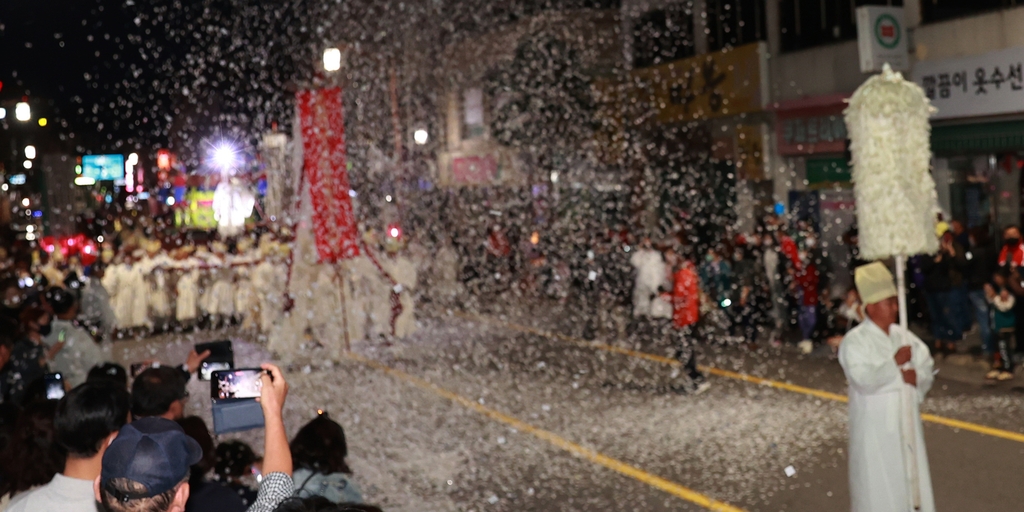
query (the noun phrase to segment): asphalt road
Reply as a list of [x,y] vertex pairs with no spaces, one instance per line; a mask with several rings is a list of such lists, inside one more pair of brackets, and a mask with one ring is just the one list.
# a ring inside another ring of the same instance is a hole
[[[749,511],[819,511],[848,509],[846,405],[837,401],[725,377],[712,377],[712,389],[698,397],[679,392],[684,379],[662,362],[580,345],[572,339],[527,332],[523,327],[559,328],[531,316],[488,320],[445,315],[425,321],[418,335],[389,346],[358,343],[353,347],[360,360],[327,361],[318,347],[291,356],[289,370],[288,429],[293,433],[321,407],[347,429],[351,465],[367,499],[389,510],[706,510],[704,500]],[[1020,475],[1024,474],[1024,442],[927,423],[925,430],[938,511],[1005,511],[1021,509]],[[802,356],[783,350],[746,351],[733,347],[709,347],[701,353],[706,365],[844,395],[845,384],[839,364],[823,356]],[[1024,428],[1024,394],[948,379],[940,371],[934,391],[923,407],[926,412],[1018,433]],[[194,342],[229,336],[235,339],[238,366],[274,358],[243,333],[230,331],[164,336],[136,342],[120,342],[115,353],[125,362],[154,358],[176,363]],[[209,418],[208,384],[192,381],[188,412]],[[607,343],[661,356],[669,349],[654,342],[641,346],[609,338]],[[233,434],[260,449],[260,432]]]

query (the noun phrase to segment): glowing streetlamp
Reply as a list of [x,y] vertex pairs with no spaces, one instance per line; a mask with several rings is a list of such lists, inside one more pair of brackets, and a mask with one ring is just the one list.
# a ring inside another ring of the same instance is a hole
[[419,129],[414,132],[414,140],[418,145],[422,145],[426,144],[429,138],[428,132],[424,129]]
[[341,69],[341,52],[339,48],[326,48],[323,53],[323,61],[324,69],[329,72],[335,72]]
[[24,148],[24,154],[25,158],[30,160],[36,158],[36,149],[33,145],[29,145]]
[[31,119],[31,110],[29,104],[26,102],[17,102],[15,109],[15,116],[18,121],[27,121]]
[[234,168],[237,164],[238,159],[235,149],[226,143],[220,143],[213,148],[212,159],[214,165],[219,168],[222,172],[226,173]]

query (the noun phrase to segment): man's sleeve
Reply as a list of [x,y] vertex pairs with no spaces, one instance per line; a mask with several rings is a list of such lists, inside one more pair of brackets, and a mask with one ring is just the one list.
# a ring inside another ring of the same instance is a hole
[[855,332],[852,336],[848,335],[840,345],[839,359],[851,386],[861,393],[870,395],[890,393],[899,391],[902,381],[902,375],[896,365],[893,354],[876,354]]
[[924,398],[934,383],[934,361],[926,344],[914,335],[912,361],[917,377],[917,389],[919,397],[919,402],[923,402]]
[[274,472],[267,475],[260,484],[256,501],[247,509],[247,512],[272,512],[285,500],[293,495],[295,490],[293,479],[284,473],[278,472]]

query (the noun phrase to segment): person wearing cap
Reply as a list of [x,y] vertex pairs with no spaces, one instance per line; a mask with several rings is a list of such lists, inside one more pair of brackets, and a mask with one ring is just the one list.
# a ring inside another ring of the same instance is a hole
[[[933,384],[933,361],[927,346],[916,335],[898,325],[899,304],[892,274],[881,262],[875,262],[855,269],[855,284],[864,304],[867,319],[844,336],[839,349],[839,359],[849,383],[849,408],[850,424],[849,471],[852,512],[907,512],[913,509],[909,473],[905,464],[900,424],[906,413],[903,408],[908,406],[914,421],[913,428],[921,512],[934,512],[935,508],[920,416],[919,405]],[[914,391],[915,400],[905,403],[903,397],[908,386]]]
[[20,494],[14,498],[7,509],[8,512],[97,512],[92,483],[100,476],[102,459],[108,446],[128,420],[130,399],[127,390],[111,382],[91,382],[74,388],[58,403],[54,417],[55,441],[67,454],[62,472],[56,474],[50,482],[31,491]]
[[55,288],[47,295],[56,317],[51,323],[51,333],[44,338],[44,342],[50,347],[62,347],[54,356],[50,363],[51,371],[62,373],[66,383],[73,387],[85,382],[90,369],[109,360],[109,355],[104,348],[97,344],[89,333],[74,323],[79,311],[79,302],[74,294],[65,289]]
[[[198,443],[187,435],[176,422],[163,418],[152,417],[140,419],[124,426],[109,445],[102,458],[102,470],[92,486],[95,498],[108,512],[183,512],[190,493],[189,483],[190,467],[202,459],[203,453]],[[292,459],[284,426],[282,413],[288,387],[279,367],[265,363],[262,368],[271,374],[262,376],[261,395],[259,399],[265,418],[264,477],[255,503],[249,507],[248,512],[270,512],[295,492],[292,477]]]

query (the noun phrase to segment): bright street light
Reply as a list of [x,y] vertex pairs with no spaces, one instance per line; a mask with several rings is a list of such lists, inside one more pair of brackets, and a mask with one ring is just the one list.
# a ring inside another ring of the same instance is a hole
[[1,120],[6,118],[6,108],[0,107],[0,120]]
[[218,167],[223,171],[231,170],[237,163],[237,158],[235,150],[231,146],[226,143],[220,143],[214,147],[212,158],[214,165]]
[[323,64],[326,71],[333,72],[340,70],[341,66],[341,51],[337,48],[329,48],[324,50],[323,57]]
[[30,204],[30,199],[28,198],[23,198],[22,203],[21,201],[22,206],[27,208]]
[[25,158],[30,159],[35,159],[36,157],[36,149],[33,145],[29,145],[25,147],[24,152]]
[[127,161],[127,164],[130,165],[134,166],[134,165],[138,164],[138,154],[133,152],[133,153],[129,154]]
[[415,142],[419,145],[424,145],[428,140],[429,136],[427,131],[423,129],[419,129],[414,132],[414,138]]
[[25,160],[23,163],[23,167],[26,169],[31,169],[32,167],[32,161],[30,160]]
[[22,121],[27,121],[31,119],[31,110],[29,104],[26,102],[17,102],[15,109],[15,116],[17,120]]

